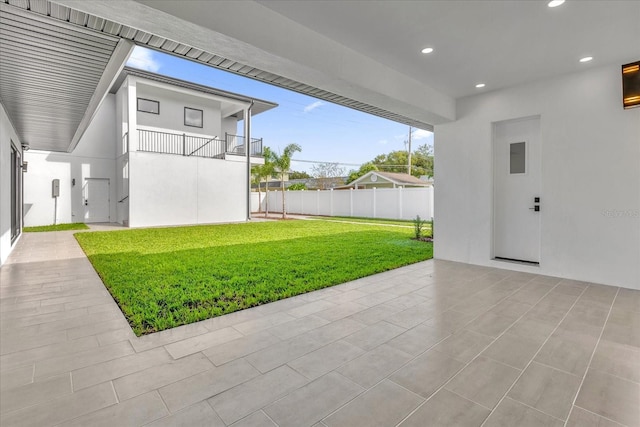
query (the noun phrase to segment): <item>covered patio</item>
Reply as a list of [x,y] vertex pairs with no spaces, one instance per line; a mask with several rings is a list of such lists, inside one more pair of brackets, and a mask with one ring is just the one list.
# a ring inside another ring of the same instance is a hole
[[[4,425],[42,425],[399,426],[640,426],[640,128],[640,108],[623,109],[621,65],[638,62],[640,2],[569,2],[554,8],[542,1],[456,2],[379,2],[197,1],[0,0],[0,264],[0,423]],[[70,233],[22,234],[22,178],[27,148],[72,152],[135,45],[148,47],[436,133],[435,259],[263,306],[137,338]],[[534,176],[533,185],[509,190],[506,181]]]
[[70,232],[26,233],[0,272],[1,320],[1,421],[3,426],[85,425],[293,426],[517,426],[640,426],[640,292],[631,290],[539,275],[437,260],[428,261],[326,289],[139,338],[135,336]]

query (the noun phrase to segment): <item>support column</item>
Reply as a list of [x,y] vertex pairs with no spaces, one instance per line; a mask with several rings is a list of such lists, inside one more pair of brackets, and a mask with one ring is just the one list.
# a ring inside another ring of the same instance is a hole
[[137,90],[136,79],[132,76],[127,76],[127,93],[126,104],[127,102],[126,119],[127,127],[126,132],[128,132],[128,148],[129,152],[138,150],[137,112]]
[[244,135],[245,141],[246,168],[246,172],[247,192],[246,197],[247,207],[246,218],[247,216],[247,221],[251,220],[251,111],[253,104],[252,100],[248,107],[244,111]]
[[129,228],[138,225],[138,213],[136,209],[137,194],[136,193],[136,169],[131,167],[131,162],[136,160],[135,152],[138,151],[139,140],[138,136],[137,119],[137,82],[134,76],[127,76],[126,100],[125,98],[126,106],[125,115],[127,138],[127,152],[126,156],[127,166],[127,188],[126,192],[128,199],[125,208],[129,211],[123,216],[127,218]]

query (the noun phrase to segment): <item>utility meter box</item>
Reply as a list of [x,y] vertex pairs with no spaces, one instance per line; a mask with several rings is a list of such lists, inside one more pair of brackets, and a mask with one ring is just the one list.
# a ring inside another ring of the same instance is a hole
[[59,197],[60,193],[60,180],[58,179],[53,179],[52,182],[52,197],[55,198]]

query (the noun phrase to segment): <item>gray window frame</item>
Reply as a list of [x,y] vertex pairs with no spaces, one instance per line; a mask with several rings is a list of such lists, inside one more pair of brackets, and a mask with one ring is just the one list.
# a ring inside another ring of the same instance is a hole
[[[154,100],[138,97],[137,100],[137,111],[146,113],[159,115],[160,113],[160,102],[156,100]],[[150,111],[142,109],[141,110],[140,101],[145,101],[157,104],[157,112]]]
[[[194,127],[199,128],[203,128],[204,122],[204,114],[203,110],[189,107],[184,106],[184,126]],[[187,110],[197,111],[200,112],[200,125],[190,124],[187,121]]]

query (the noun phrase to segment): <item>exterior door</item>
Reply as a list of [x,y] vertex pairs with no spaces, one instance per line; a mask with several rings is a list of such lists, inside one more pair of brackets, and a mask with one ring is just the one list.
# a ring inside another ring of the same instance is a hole
[[541,171],[540,162],[540,117],[535,117],[494,123],[494,227],[494,258],[498,259],[540,264],[540,243],[541,215],[544,211],[544,201],[540,194]]
[[109,179],[97,178],[89,178],[85,180],[84,193],[84,205],[85,211],[84,220],[86,223],[105,222],[110,222],[110,184]]

